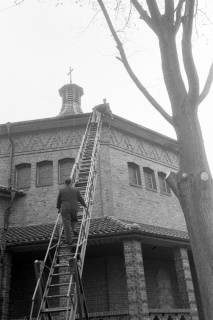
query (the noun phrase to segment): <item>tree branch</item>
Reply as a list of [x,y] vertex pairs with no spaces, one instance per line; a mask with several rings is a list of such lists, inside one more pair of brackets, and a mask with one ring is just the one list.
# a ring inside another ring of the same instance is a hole
[[209,71],[204,87],[200,95],[198,100],[198,104],[199,104],[205,99],[209,92],[213,81],[213,62],[212,64]]
[[179,193],[177,179],[177,174],[174,172],[170,171],[167,175],[165,179],[169,186],[172,190],[176,196],[178,199],[179,197]]
[[165,0],[165,15],[168,19],[168,21],[170,21],[173,25],[174,19],[174,0]]
[[184,5],[185,0],[180,0],[178,3],[178,4],[175,10],[176,16],[175,22],[174,25],[174,29],[175,33],[177,33],[181,24],[182,18],[181,12],[183,8],[183,3]]
[[182,49],[183,61],[185,70],[187,77],[189,88],[188,94],[189,100],[190,98],[195,106],[196,106],[198,100],[199,92],[199,81],[197,72],[192,53],[192,46],[191,42],[192,32],[194,13],[194,8],[195,0],[186,0],[185,11],[184,16],[182,20],[183,28],[182,45]]
[[120,55],[119,59],[123,64],[126,69],[126,70],[131,78],[139,89],[152,105],[172,126],[173,122],[172,118],[159,104],[151,95],[148,91],[142,84],[136,76],[129,64],[122,44],[115,30],[111,21],[108,13],[102,0],[97,0],[100,7],[103,13],[109,28],[116,43],[118,51],[119,51]]
[[146,0],[147,5],[149,9],[150,13],[151,16],[154,21],[159,22],[160,20],[161,15],[157,4],[156,1],[157,0]]
[[131,0],[132,3],[135,8],[138,12],[139,14],[141,19],[145,21],[150,28],[156,33],[157,33],[157,29],[155,24],[153,20],[151,19],[146,10],[144,10],[142,6],[138,1],[139,0]]

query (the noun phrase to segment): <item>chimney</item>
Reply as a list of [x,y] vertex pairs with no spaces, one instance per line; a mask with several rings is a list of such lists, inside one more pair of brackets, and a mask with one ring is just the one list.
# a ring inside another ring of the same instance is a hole
[[59,88],[59,93],[62,98],[62,106],[59,116],[63,116],[70,115],[78,114],[82,113],[81,104],[81,97],[83,94],[83,89],[79,86],[73,83],[68,83],[70,84],[65,84],[60,90]]

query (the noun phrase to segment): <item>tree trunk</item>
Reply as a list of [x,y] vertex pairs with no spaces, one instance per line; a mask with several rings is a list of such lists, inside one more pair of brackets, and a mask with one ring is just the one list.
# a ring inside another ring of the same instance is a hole
[[190,240],[200,288],[203,310],[206,320],[212,319],[213,315],[213,183],[208,164],[200,128],[195,109],[188,106],[183,108],[182,112],[178,114],[175,120],[175,127],[177,132],[180,155],[180,170],[177,176],[177,182],[178,196],[182,209],[184,213],[188,230],[190,236]]

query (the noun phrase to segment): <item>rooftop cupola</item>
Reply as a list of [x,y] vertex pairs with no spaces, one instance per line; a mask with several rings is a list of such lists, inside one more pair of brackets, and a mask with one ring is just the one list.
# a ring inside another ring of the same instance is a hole
[[73,70],[73,69],[70,68],[70,70],[68,74],[70,77],[70,83],[66,84],[61,88],[59,89],[59,93],[62,98],[62,107],[59,116],[71,115],[78,114],[82,113],[81,104],[81,97],[83,94],[83,89],[79,86],[73,83],[72,82],[71,74]]

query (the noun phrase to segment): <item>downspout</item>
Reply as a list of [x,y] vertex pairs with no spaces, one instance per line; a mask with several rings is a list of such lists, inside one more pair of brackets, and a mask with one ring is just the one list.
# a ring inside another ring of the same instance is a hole
[[3,231],[2,229],[0,240],[0,318],[1,318],[3,310],[2,310],[4,298],[3,293],[3,289],[4,267],[5,258],[6,242],[6,234],[8,229],[9,221],[9,216],[11,212],[12,204],[15,196],[15,192],[12,187],[12,171],[13,161],[14,149],[14,145],[13,141],[11,137],[11,127],[9,121],[6,125],[8,137],[8,139],[10,146],[9,166],[8,187],[9,191],[10,189],[10,199],[8,207],[5,209],[4,214],[3,225],[4,223]]
[[15,197],[15,191],[13,188],[12,177],[13,165],[14,147],[14,143],[11,134],[11,124],[10,122],[6,123],[6,124],[8,136],[8,140],[10,144],[10,149],[9,164],[9,168],[8,183],[8,187],[10,191],[10,201],[8,206],[5,211],[4,216],[4,230],[7,231],[9,223],[9,216],[11,213],[11,212],[13,201]]
[[12,188],[12,171],[13,161],[14,149],[14,145],[11,135],[11,123],[9,122],[7,123],[6,123],[8,138],[10,145],[10,152],[9,165],[9,169],[8,186],[11,190]]

